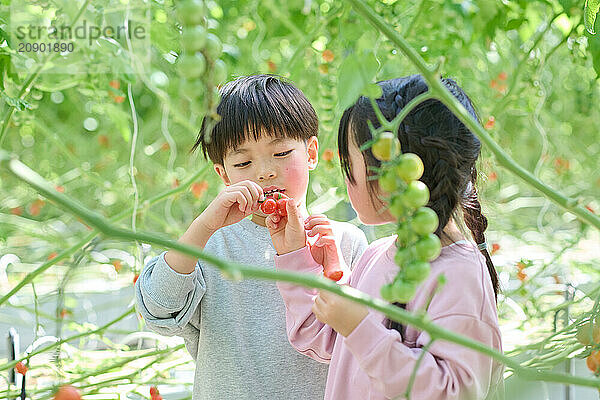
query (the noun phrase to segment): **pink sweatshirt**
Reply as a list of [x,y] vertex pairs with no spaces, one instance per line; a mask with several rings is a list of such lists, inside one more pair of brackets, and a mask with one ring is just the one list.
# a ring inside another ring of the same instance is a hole
[[[404,338],[398,331],[387,329],[384,324],[385,315],[372,310],[347,338],[317,320],[310,310],[317,291],[286,283],[277,283],[286,306],[287,333],[291,344],[301,353],[321,362],[330,363],[325,399],[344,400],[390,399],[405,393],[414,367],[429,339],[429,335],[408,325]],[[414,299],[407,306],[407,310],[426,309],[429,318],[438,325],[481,342],[501,351],[501,339],[493,290],[484,258],[472,242],[462,241],[443,248],[440,256],[432,264],[431,274],[419,288]],[[411,399],[418,400],[453,399],[494,399],[503,392],[502,365],[487,356],[452,343],[438,340],[431,345],[421,361],[411,393]],[[395,252],[395,235],[375,241],[369,246],[352,271],[350,285],[376,298],[381,298],[379,291],[382,285],[392,281],[398,270],[393,260]],[[274,258],[277,269],[318,274],[322,273],[322,267],[312,259],[309,249],[305,248]],[[444,273],[447,283],[436,293],[437,276]]]

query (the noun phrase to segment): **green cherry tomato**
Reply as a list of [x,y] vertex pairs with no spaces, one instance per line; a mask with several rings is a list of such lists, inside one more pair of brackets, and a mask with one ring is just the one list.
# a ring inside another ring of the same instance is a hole
[[400,217],[406,213],[406,208],[403,203],[402,198],[399,196],[395,196],[397,197],[392,198],[392,200],[389,207],[389,210],[392,215],[396,217]]
[[379,177],[378,181],[380,189],[390,194],[395,192],[399,187],[397,178],[391,169],[383,173],[384,174]]
[[416,256],[419,260],[426,261],[432,261],[438,257],[441,251],[441,243],[439,238],[435,234],[431,233],[417,241],[414,247]]
[[204,50],[206,55],[208,59],[213,61],[217,60],[220,56],[222,52],[222,44],[220,40],[215,34],[209,33],[207,37],[206,45]]
[[227,78],[227,68],[225,62],[220,59],[217,59],[214,63],[212,67],[212,73],[211,71],[212,80],[214,84],[220,84],[224,82]]
[[404,303],[408,303],[414,296],[416,292],[417,285],[415,283],[401,280],[400,280],[393,283],[392,288],[392,295],[394,299],[394,302]]
[[389,302],[393,302],[394,301],[393,299],[392,286],[391,284],[387,284],[382,286],[380,292],[382,299]]
[[386,131],[386,132],[381,133],[378,139],[372,146],[371,150],[375,158],[381,161],[388,161],[392,159],[397,156],[400,150],[400,145],[398,140],[396,136],[391,132]]
[[182,44],[184,49],[187,53],[192,54],[203,49],[206,43],[208,33],[204,27],[200,25],[195,26],[185,27],[182,34]]
[[409,208],[414,209],[424,206],[428,203],[429,199],[429,191],[427,187],[423,182],[419,181],[413,181],[408,184],[406,189],[400,196],[404,205]]
[[399,158],[399,162],[395,168],[397,175],[405,181],[408,182],[419,179],[422,175],[424,170],[424,166],[422,161],[419,156],[413,153],[404,153]]
[[397,265],[401,267],[407,264],[414,259],[414,254],[412,250],[412,248],[401,248],[399,249],[398,249],[395,255],[394,260]]
[[416,282],[418,283],[424,280],[429,275],[430,271],[430,263],[423,261],[417,260],[410,263],[403,268],[405,278],[410,281]]
[[206,61],[204,57],[201,53],[196,53],[195,55],[191,55],[185,54],[178,60],[178,69],[181,76],[187,79],[194,79],[200,77],[204,72],[206,68]]
[[206,15],[206,8],[204,2],[201,0],[183,0],[176,3],[176,13],[178,18],[184,26],[192,26],[201,24],[203,20]]
[[577,328],[576,339],[582,344],[587,346],[600,343],[600,326],[596,323],[592,325],[591,321],[581,325]]
[[411,226],[414,232],[421,236],[426,235],[433,232],[437,229],[439,224],[439,220],[437,214],[431,208],[425,207],[420,207],[415,213],[412,218],[411,222]]
[[403,246],[406,246],[412,242],[415,237],[413,232],[410,227],[411,226],[407,223],[401,223],[403,224],[399,224],[396,231],[398,243]]

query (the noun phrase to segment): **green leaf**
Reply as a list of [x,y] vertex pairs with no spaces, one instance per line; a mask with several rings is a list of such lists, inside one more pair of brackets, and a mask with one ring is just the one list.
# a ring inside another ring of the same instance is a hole
[[376,98],[381,96],[381,92],[378,88],[373,88],[373,81],[379,68],[379,64],[373,52],[369,51],[364,53],[360,56],[353,54],[349,56],[343,61],[339,71],[337,92],[339,96],[338,102],[338,106],[342,111],[351,106],[361,95],[365,95]]
[[589,33],[595,34],[594,27],[595,22],[597,14],[600,10],[600,0],[586,0],[584,11],[584,20],[585,26]]
[[339,96],[338,101],[338,105],[341,110],[345,110],[349,107],[356,101],[363,91],[364,85],[363,79],[359,64],[354,55],[350,55],[343,61],[339,71],[337,92]]
[[600,36],[597,35],[588,37],[588,50],[592,57],[593,65],[597,75],[597,78],[600,77]]

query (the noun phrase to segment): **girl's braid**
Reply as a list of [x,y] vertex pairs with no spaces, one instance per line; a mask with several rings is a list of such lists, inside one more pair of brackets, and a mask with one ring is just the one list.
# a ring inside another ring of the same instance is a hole
[[[485,245],[486,241],[484,232],[487,228],[488,224],[487,218],[481,213],[481,205],[478,199],[478,194],[476,186],[477,171],[474,166],[469,184],[462,203],[464,218],[465,223],[471,232],[476,243]],[[496,299],[499,289],[499,283],[497,274],[486,246],[480,249],[486,260],[488,271],[490,275]]]

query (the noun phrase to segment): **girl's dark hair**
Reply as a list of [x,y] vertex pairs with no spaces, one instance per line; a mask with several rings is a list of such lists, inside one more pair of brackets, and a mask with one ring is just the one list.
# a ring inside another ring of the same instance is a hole
[[204,118],[196,141],[191,151],[200,146],[204,156],[216,164],[223,164],[223,160],[228,151],[235,148],[250,139],[257,140],[264,134],[276,137],[285,137],[305,141],[318,133],[318,120],[315,110],[300,89],[276,75],[261,74],[241,77],[224,85],[220,90],[221,101],[217,107],[218,121],[208,115]]
[[[442,103],[435,99],[429,99],[421,103],[410,112],[400,125],[397,135],[401,145],[402,152],[416,153],[423,161],[425,169],[421,181],[426,184],[430,191],[430,199],[427,205],[439,215],[439,226],[434,234],[441,237],[443,229],[452,217],[456,217],[459,205],[462,209],[465,223],[477,244],[485,243],[484,233],[487,227],[487,218],[482,214],[476,187],[477,171],[475,165],[480,153],[481,144],[478,138]],[[373,138],[367,122],[369,120],[375,129],[381,126],[368,98],[360,97],[355,104],[346,110],[341,118],[338,135],[339,153],[343,172],[350,182],[354,183],[352,168],[357,167],[350,164],[348,147],[350,139],[360,147]],[[410,76],[379,82],[383,94],[376,102],[385,118],[390,122],[414,98],[428,91],[428,86],[421,75]],[[473,105],[463,90],[451,79],[443,78],[442,81],[446,87],[474,118],[479,120]],[[482,249],[496,297],[499,289],[498,276],[487,249]],[[362,152],[367,176],[375,175],[372,169],[381,165],[369,148]],[[371,193],[377,193],[379,189],[376,179],[367,180]],[[391,321],[390,327],[403,332],[400,324]]]

